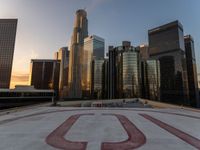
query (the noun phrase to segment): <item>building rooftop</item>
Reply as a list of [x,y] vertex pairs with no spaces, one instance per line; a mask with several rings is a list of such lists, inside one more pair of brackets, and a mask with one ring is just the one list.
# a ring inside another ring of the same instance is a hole
[[60,60],[50,59],[31,59],[31,62],[58,62]]
[[166,24],[152,29],[147,32],[150,34],[152,34],[163,31],[169,28],[175,27],[178,26],[183,32],[183,25],[177,20]]
[[1,140],[0,149],[11,149],[20,150],[25,149],[34,150],[47,149],[54,150],[52,149],[81,150],[112,150],[135,149],[137,148],[143,150],[167,150],[171,149],[175,150],[189,150],[200,149],[200,111],[194,111],[185,109],[171,108],[160,109],[142,108],[89,108],[55,107],[42,106],[27,109],[0,116],[0,142]]

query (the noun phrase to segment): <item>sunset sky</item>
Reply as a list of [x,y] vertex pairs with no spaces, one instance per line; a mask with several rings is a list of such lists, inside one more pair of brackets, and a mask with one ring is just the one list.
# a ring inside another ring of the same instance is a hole
[[[12,87],[16,84],[28,84],[28,80],[30,60],[34,58],[53,58],[54,52],[60,48],[69,44],[72,32],[75,13],[76,9],[85,8],[88,13],[89,27],[89,34],[95,34],[105,39],[106,43],[106,46],[111,45],[115,46],[120,45],[122,40],[128,40],[132,42],[133,46],[137,46],[141,44],[148,43],[148,39],[147,30],[158,26],[178,19],[183,25],[185,34],[191,34],[195,41],[195,46],[197,63],[200,64],[200,8],[199,10],[200,0],[0,0],[0,18],[18,18],[18,23],[17,34],[14,57],[12,76]],[[198,69],[200,71],[199,66]]]

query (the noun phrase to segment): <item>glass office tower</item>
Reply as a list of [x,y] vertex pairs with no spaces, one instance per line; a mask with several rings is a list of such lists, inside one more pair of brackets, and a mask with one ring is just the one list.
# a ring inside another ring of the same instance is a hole
[[92,97],[96,99],[99,99],[103,97],[103,85],[104,75],[103,77],[104,73],[103,69],[104,63],[104,59],[102,58],[100,59],[93,59],[92,64],[92,80],[91,89]]
[[156,59],[160,61],[160,65],[161,85],[161,101],[180,104],[188,104],[188,93],[187,74],[186,63],[185,50],[184,43],[183,28],[181,24],[177,21],[175,21],[170,23],[156,28],[151,30],[149,30],[149,50],[150,58],[152,59]]
[[139,58],[139,54],[134,48],[130,47],[131,48],[125,48],[123,52],[122,53],[122,82],[123,96],[124,98],[139,97],[140,95],[140,70],[139,63],[140,65]]
[[143,98],[149,99],[152,100],[160,101],[160,64],[158,60],[147,60],[142,62],[142,86],[142,94]]
[[92,72],[91,74],[92,68],[92,60],[104,59],[104,50],[105,44],[104,39],[95,35],[93,35],[84,39],[84,45],[82,65],[82,79],[81,77],[82,93],[83,97],[88,98],[91,96],[91,84],[92,84],[91,80],[92,76],[91,78]]
[[74,26],[73,34],[71,40],[70,56],[69,67],[69,84],[70,88],[69,97],[72,98],[82,98],[82,88],[81,84],[82,74],[81,76],[82,70],[83,49],[84,41],[84,37],[85,39],[88,35],[88,27],[87,12],[84,10],[81,9],[76,12],[76,16]]
[[119,98],[121,98],[140,97],[140,62],[139,51],[137,51],[133,46],[132,47],[130,42],[126,41],[123,41],[122,46],[116,47],[109,47],[109,52],[108,77],[108,89],[109,93],[108,94],[110,99]]
[[200,107],[198,86],[197,73],[196,62],[194,46],[194,41],[191,35],[188,35],[184,37],[185,45],[186,59],[187,67],[188,83],[189,91],[190,105],[194,107]]
[[0,88],[9,88],[10,84],[12,67],[14,51],[16,34],[17,26],[17,19],[0,19]]
[[68,80],[69,64],[69,52],[68,47],[64,47],[60,48],[58,52],[56,52],[55,60],[56,58],[56,60],[60,60],[60,71],[59,84],[59,88],[60,98],[67,98],[69,91]]

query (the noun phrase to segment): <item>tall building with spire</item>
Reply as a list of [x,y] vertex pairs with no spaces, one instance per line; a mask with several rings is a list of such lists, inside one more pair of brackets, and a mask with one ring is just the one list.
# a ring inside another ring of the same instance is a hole
[[82,98],[82,91],[81,78],[82,66],[81,68],[83,52],[84,40],[88,35],[88,26],[87,13],[85,10],[79,9],[81,10],[77,10],[76,15],[74,26],[73,33],[71,40],[70,56],[69,67],[69,84],[70,88],[69,97],[72,98]]

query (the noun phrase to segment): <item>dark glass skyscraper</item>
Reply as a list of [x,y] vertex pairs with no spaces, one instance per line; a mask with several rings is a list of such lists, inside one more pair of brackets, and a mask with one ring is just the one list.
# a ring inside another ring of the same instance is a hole
[[84,37],[85,39],[88,35],[88,24],[87,15],[86,11],[81,9],[76,12],[76,16],[74,26],[73,34],[71,40],[70,56],[69,69],[69,82],[70,90],[69,97],[74,98],[82,98],[82,87],[81,83],[82,75],[81,76],[82,70],[83,49],[84,41]]
[[97,98],[98,99],[103,98],[103,89],[104,87],[103,88],[104,83],[103,85],[104,75],[104,70],[103,72],[104,66],[103,68],[104,64],[104,59],[102,58],[95,58],[97,59],[93,59],[92,64],[92,78],[91,82],[92,80],[91,87],[91,93],[93,98]]
[[11,75],[13,59],[15,43],[16,34],[17,26],[17,19],[0,19],[0,88],[9,88],[10,84]]
[[188,35],[184,37],[185,45],[186,59],[187,67],[188,83],[189,91],[190,105],[194,107],[200,107],[199,93],[198,88],[197,72],[196,63],[195,53],[194,46],[194,41],[191,35]]
[[141,66],[142,80],[142,90],[141,88],[142,94],[142,98],[144,98],[152,100],[160,101],[160,64],[158,60],[145,60],[147,61],[143,61]]
[[188,88],[186,63],[185,50],[184,42],[183,29],[182,25],[177,21],[175,21],[165,25],[149,30],[149,52],[150,56],[152,59],[156,59],[160,61],[161,85],[161,101],[169,102],[173,103],[182,104],[188,104]]
[[29,81],[31,86],[32,85],[37,89],[54,89],[57,94],[58,94],[59,88],[59,81],[60,65],[60,61],[56,60],[46,60],[38,59],[35,59],[31,60],[31,67]]

